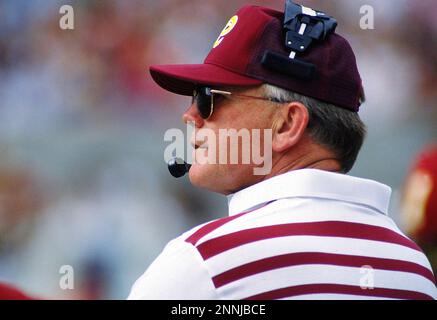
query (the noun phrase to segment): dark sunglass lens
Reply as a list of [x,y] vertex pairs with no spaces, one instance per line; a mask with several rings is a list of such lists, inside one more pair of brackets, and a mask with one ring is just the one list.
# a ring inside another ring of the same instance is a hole
[[196,91],[197,93],[195,99],[199,114],[200,114],[203,119],[208,119],[211,113],[211,100],[212,98],[211,93],[209,88],[201,88]]

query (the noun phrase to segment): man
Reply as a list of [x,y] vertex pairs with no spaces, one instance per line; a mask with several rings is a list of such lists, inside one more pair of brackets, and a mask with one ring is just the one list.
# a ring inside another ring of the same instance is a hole
[[[197,130],[192,140],[195,158],[211,152],[212,144],[224,148],[218,139],[220,129],[262,130],[262,144],[267,144],[271,150],[270,172],[260,175],[253,170],[260,166],[256,162],[232,164],[222,162],[194,163],[188,171],[191,184],[229,196],[229,216],[198,226],[170,242],[162,253],[135,283],[130,294],[129,299],[433,299],[437,296],[434,277],[427,258],[413,242],[401,233],[387,214],[390,188],[377,182],[343,175],[351,169],[364,139],[365,129],[357,113],[363,97],[363,91],[353,52],[347,41],[334,32],[336,24],[335,20],[319,12],[287,2],[286,14],[263,7],[247,6],[239,10],[226,25],[203,64],[197,65],[168,65],[151,67],[151,75],[160,86],[174,93],[193,96],[193,103],[183,115],[183,120],[194,124]],[[207,139],[198,137],[203,129],[215,133]],[[239,149],[238,160],[243,158],[244,149]]]

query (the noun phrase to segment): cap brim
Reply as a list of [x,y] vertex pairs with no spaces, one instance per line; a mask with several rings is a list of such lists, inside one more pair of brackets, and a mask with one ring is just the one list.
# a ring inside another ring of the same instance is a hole
[[212,64],[193,64],[189,65],[156,65],[150,67],[150,73],[155,82],[164,89],[171,92],[182,95],[191,96],[196,86],[200,85],[223,86],[255,86],[264,83],[260,80],[254,79],[228,70]]

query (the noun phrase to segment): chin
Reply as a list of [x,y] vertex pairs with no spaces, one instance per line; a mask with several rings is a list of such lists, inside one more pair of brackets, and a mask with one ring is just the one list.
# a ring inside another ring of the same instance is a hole
[[194,164],[190,169],[189,176],[190,181],[194,186],[225,195],[228,195],[240,190],[249,185],[246,180],[250,175],[246,174],[244,169],[240,166],[230,165]]
[[193,164],[189,172],[189,177],[191,184],[199,188],[203,188],[216,193],[226,194],[226,192],[220,187],[222,184],[221,180],[225,177],[220,174],[219,166],[215,165],[207,164]]

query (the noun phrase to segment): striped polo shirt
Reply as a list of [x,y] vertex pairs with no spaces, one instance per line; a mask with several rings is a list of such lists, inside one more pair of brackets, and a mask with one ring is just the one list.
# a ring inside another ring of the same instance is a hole
[[342,299],[437,299],[437,291],[431,267],[426,257],[415,243],[403,234],[387,215],[391,189],[375,181],[313,169],[302,169],[288,172],[256,184],[228,197],[229,205],[229,216],[203,224],[185,233],[168,244],[161,254],[135,283],[128,298],[133,299]]

